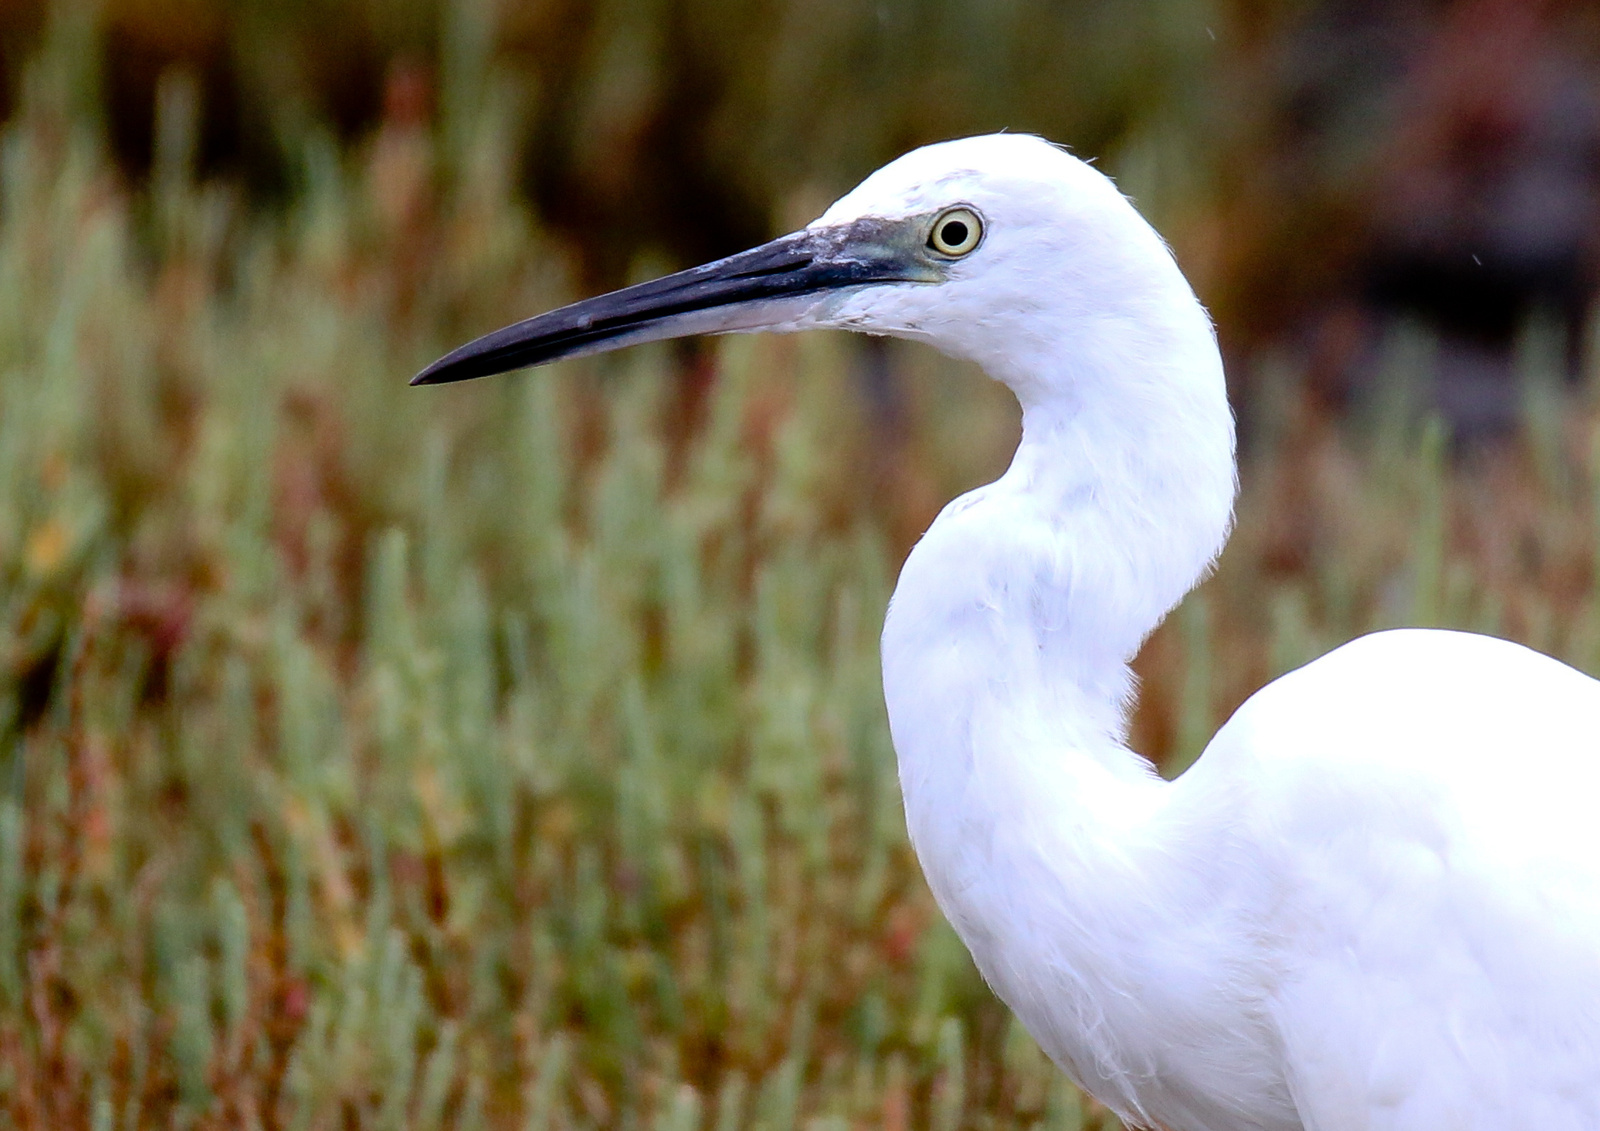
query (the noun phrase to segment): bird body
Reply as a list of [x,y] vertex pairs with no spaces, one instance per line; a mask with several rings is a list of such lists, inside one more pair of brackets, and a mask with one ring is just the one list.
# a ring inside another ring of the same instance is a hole
[[1109,769],[1092,768],[1057,728],[996,730],[980,716],[937,781],[906,778],[906,815],[931,887],[988,980],[1058,1064],[1131,1123],[1188,1129],[1295,1129],[1592,1128],[1600,1125],[1600,901],[1590,728],[1600,706],[1600,684],[1520,646],[1460,632],[1397,630],[1364,637],[1263,688],[1233,715],[1192,768],[1171,784],[1152,777],[1131,753],[1118,765],[1112,741],[1097,748]]
[[1202,758],[1205,770],[1175,782],[1175,804],[1232,815],[1245,856],[1234,863],[1274,883],[1261,966],[1282,971],[1271,993],[1284,1073],[1308,1128],[1596,1128],[1600,1121],[1600,828],[1591,815],[1600,780],[1593,734],[1600,707],[1600,684],[1565,665],[1509,642],[1466,633],[1396,629],[1363,637],[1261,689],[1219,732]]
[[1208,569],[1228,535],[1235,487],[1233,424],[1212,326],[1164,244],[1106,177],[1037,137],[994,135],[924,147],[882,168],[805,230],[744,254],[544,315],[462,347],[418,377],[430,384],[681,333],[833,326],[918,339],[975,362],[1014,391],[1023,409],[1023,439],[1006,474],[948,504],[906,560],[887,615],[882,645],[884,689],[911,838],[933,894],[987,979],[1057,1064],[1129,1122],[1173,1131],[1454,1131],[1600,1128],[1600,832],[1590,813],[1599,775],[1600,682],[1509,642],[1454,632],[1403,629],[1362,638],[1263,688],[1232,716],[1190,771],[1168,783],[1125,744],[1133,686],[1129,663],[1147,635]]

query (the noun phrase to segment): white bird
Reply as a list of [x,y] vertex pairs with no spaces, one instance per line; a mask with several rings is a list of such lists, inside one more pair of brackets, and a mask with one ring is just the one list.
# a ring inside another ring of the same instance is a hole
[[995,991],[1071,1078],[1131,1124],[1177,1131],[1596,1131],[1600,1114],[1600,682],[1516,644],[1450,631],[1400,630],[1365,636],[1262,688],[1221,728],[1193,768],[1169,783],[1126,744],[1133,655],[1163,617],[1207,572],[1229,533],[1235,488],[1234,429],[1212,325],[1161,239],[1105,176],[1040,138],[1005,134],[928,145],[881,168],[804,230],[737,256],[554,311],[473,342],[420,373],[415,383],[444,382],[685,333],[837,327],[918,340],[977,363],[1021,401],[1023,438],[1007,473],[947,505],[904,563],[881,638],[884,689],[911,838],[933,894]]

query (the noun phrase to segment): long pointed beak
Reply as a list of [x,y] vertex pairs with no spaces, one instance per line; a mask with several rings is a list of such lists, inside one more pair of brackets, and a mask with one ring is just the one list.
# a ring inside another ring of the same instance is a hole
[[800,231],[727,258],[560,308],[475,339],[428,366],[410,382],[416,386],[466,380],[633,344],[699,334],[794,326],[828,293],[872,284],[938,282],[938,268],[919,253],[921,240],[908,240],[904,222],[864,219],[839,227]]

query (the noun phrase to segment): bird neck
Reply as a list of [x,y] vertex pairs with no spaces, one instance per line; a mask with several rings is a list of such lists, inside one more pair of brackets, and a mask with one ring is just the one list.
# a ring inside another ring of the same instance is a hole
[[1126,399],[1145,403],[1076,403],[1065,397],[1025,404],[1022,441],[1005,476],[949,503],[914,549],[901,572],[882,639],[886,701],[909,808],[917,806],[923,783],[973,769],[975,756],[1012,757],[1037,749],[1047,756],[1053,783],[1073,789],[1069,802],[1095,820],[1100,788],[1151,781],[1148,763],[1124,745],[1134,686],[1130,663],[1148,633],[1206,572],[1229,531],[1234,484],[1232,424],[1218,374],[1210,420],[1169,396],[1161,414],[1190,420],[1152,420],[1152,400],[1136,389]]
[[1229,533],[1236,484],[1233,423],[1216,343],[1208,318],[1167,257],[1179,291],[1150,311],[1074,322],[1031,337],[1028,350],[981,361],[1017,393],[1023,409],[1022,438],[1009,469],[1000,479],[951,502],[906,560],[885,625],[883,654],[890,723],[901,759],[941,771],[945,746],[962,740],[973,714],[999,701],[1014,718],[1047,725],[1051,749],[1088,759],[1118,777],[1146,776],[1143,762],[1122,746],[1134,683],[1128,665],[1148,634],[1209,569]]
[[[1077,1037],[1040,1031],[1076,1021],[1030,1009],[1030,971],[1048,968],[1073,981],[1081,1022],[1103,1035],[1115,1032],[1093,1015],[1100,1003],[1139,984],[1136,970],[1115,968],[1137,951],[1106,938],[1162,927],[1135,920],[1161,900],[1141,898],[1141,888],[1160,879],[1131,862],[1166,786],[1124,742],[1133,686],[1129,663],[1145,637],[1206,571],[1227,536],[1234,490],[1233,429],[1210,325],[1191,297],[1192,317],[1129,346],[1113,335],[1081,337],[1053,363],[1042,353],[1028,383],[1009,381],[1024,405],[1022,441],[1007,474],[947,505],[905,562],[887,618],[882,642],[885,692],[911,836],[935,896],[988,978],[1050,1052],[1086,1081],[1096,1059],[1115,1058],[1115,1049],[1085,1050]],[[1057,949],[1047,956],[1026,952],[1041,938]]]

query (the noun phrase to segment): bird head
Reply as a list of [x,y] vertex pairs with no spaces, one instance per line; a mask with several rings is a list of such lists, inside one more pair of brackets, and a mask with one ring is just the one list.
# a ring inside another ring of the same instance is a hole
[[1032,135],[994,134],[925,146],[878,170],[804,229],[724,259],[563,307],[484,336],[454,351],[417,375],[413,385],[452,382],[645,342],[697,334],[832,327],[926,341],[948,353],[975,361],[1027,399],[1029,382],[1052,370],[1050,354],[1096,318],[1146,319],[1148,309],[1123,309],[1132,301],[1147,308],[1152,279],[1124,277],[1152,273],[1194,301],[1162,243],[1106,178],[1056,146]]

